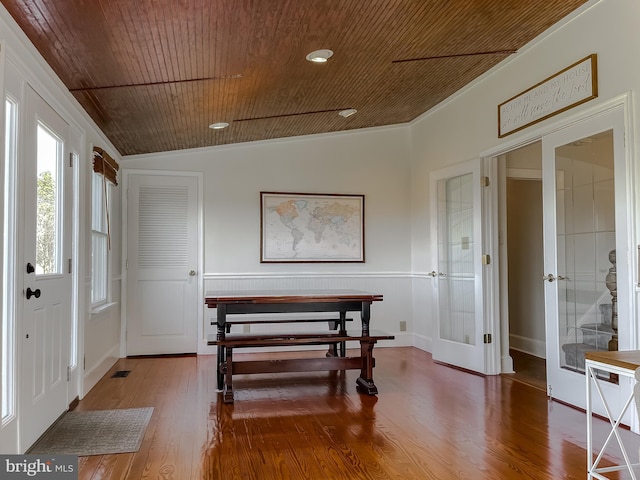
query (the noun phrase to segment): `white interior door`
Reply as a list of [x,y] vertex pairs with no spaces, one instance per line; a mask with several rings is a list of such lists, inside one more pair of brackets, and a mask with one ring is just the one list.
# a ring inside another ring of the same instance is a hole
[[437,268],[431,273],[436,291],[437,307],[436,331],[433,336],[433,359],[467,369],[484,373],[486,369],[484,341],[483,283],[482,266],[482,207],[481,160],[477,159],[431,173],[430,184],[432,213],[431,222],[433,258],[437,259]]
[[24,200],[23,204],[22,263],[19,267],[23,283],[21,340],[21,392],[19,406],[20,449],[24,452],[67,408],[67,368],[69,364],[71,317],[71,275],[68,270],[71,248],[72,174],[67,151],[68,124],[34,91],[27,86],[26,96],[24,156],[21,162]]
[[[547,340],[547,378],[550,396],[580,407],[586,407],[584,352],[591,350],[627,350],[631,348],[631,324],[633,317],[630,270],[628,260],[632,256],[628,224],[627,173],[624,150],[624,119],[621,107],[543,137],[544,256],[545,310]],[[606,382],[604,387],[611,402],[626,399],[631,387],[627,379],[619,379],[620,383]],[[601,405],[596,403],[593,410],[601,414],[605,413]],[[621,406],[613,404],[614,409]]]
[[198,176],[139,174],[129,174],[128,178],[127,209],[127,253],[128,257],[127,322],[127,355],[193,353],[197,351],[197,315],[199,303],[198,294]]

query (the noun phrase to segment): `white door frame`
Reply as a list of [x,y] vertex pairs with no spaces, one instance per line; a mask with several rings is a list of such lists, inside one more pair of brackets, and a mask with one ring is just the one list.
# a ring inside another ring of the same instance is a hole
[[[72,244],[71,249],[72,266],[71,270],[72,282],[72,300],[71,304],[72,326],[76,328],[75,335],[73,331],[71,340],[75,340],[75,345],[70,342],[70,359],[69,404],[76,398],[82,398],[84,390],[84,377],[80,359],[84,357],[84,319],[80,312],[84,311],[84,297],[81,293],[83,290],[80,281],[80,272],[84,272],[81,259],[83,259],[84,245],[82,233],[85,225],[84,218],[84,182],[80,179],[84,178],[84,171],[82,159],[86,158],[85,132],[72,122],[70,126],[69,151],[76,155],[72,166],[73,202]],[[76,353],[75,365],[72,356],[74,348]]]
[[[592,104],[588,107],[582,109],[576,114],[564,116],[559,120],[544,126],[533,129],[529,132],[514,135],[513,139],[496,147],[481,152],[481,157],[490,159],[495,163],[497,157],[541,139],[544,136],[607,111],[618,108],[622,108],[624,113],[625,149],[625,160],[627,176],[627,189],[629,197],[626,204],[631,206],[627,214],[629,227],[627,232],[629,245],[637,245],[637,230],[638,226],[635,220],[636,204],[633,196],[636,172],[633,167],[634,157],[634,126],[632,114],[633,97],[630,91],[608,100]],[[495,330],[496,337],[487,354],[495,358],[502,359],[502,373],[509,373],[509,362],[505,360],[504,344],[508,347],[508,336],[509,330],[508,317],[500,317],[500,327]],[[637,349],[639,344],[637,322],[632,322],[630,334],[630,349]],[[628,262],[631,266],[638,265],[638,252],[632,249]],[[630,295],[628,309],[632,312],[636,311],[637,295]],[[500,298],[504,299],[506,285],[500,286],[498,281],[493,285],[500,294]],[[629,278],[624,280],[636,286],[636,293],[640,286],[638,278]],[[638,275],[637,268],[629,268],[630,277]],[[500,207],[504,208],[504,197],[500,197]],[[501,172],[500,182],[503,176],[507,173]]]
[[[497,179],[499,190],[497,203],[498,219],[497,227],[499,231],[495,238],[499,238],[499,242],[497,255],[499,266],[499,277],[496,290],[499,312],[496,312],[497,316],[496,327],[497,339],[500,343],[500,350],[498,354],[497,365],[495,373],[514,373],[513,366],[513,360],[509,352],[510,345],[509,312],[508,253],[507,246],[508,242],[507,225],[507,179],[530,180],[542,181],[542,169],[507,169],[505,154],[501,154],[493,162],[498,168]],[[529,145],[538,141],[534,139]],[[524,148],[524,145],[517,148]]]
[[[71,348],[70,342],[72,305],[73,298],[72,291],[73,279],[67,268],[67,259],[72,259],[72,227],[73,201],[69,188],[73,188],[73,169],[69,166],[70,140],[71,130],[68,121],[44,99],[35,87],[28,83],[24,85],[24,108],[20,122],[22,133],[19,143],[22,147],[25,163],[18,176],[18,181],[21,188],[18,211],[21,221],[18,231],[17,277],[23,293],[18,296],[19,312],[18,340],[19,350],[17,358],[20,363],[18,369],[21,384],[18,388],[18,413],[19,449],[24,452],[36,439],[35,432],[43,433],[49,425],[41,425],[46,421],[53,422],[56,416],[67,410],[70,389],[68,371]],[[25,265],[29,262],[36,263],[35,246],[35,224],[36,208],[30,202],[36,199],[27,196],[36,193],[36,181],[38,160],[37,129],[40,124],[49,129],[52,136],[61,135],[62,148],[58,174],[62,180],[59,198],[61,209],[57,227],[62,238],[59,244],[59,271],[39,276],[37,272],[25,273]],[[35,319],[41,318],[33,313],[38,310],[46,313],[51,305],[58,305],[57,300],[63,307],[59,322],[60,328],[57,333],[62,333],[58,346],[62,348],[59,361],[52,364],[52,373],[58,376],[46,378],[46,362],[55,359],[55,335],[50,345],[51,350],[47,351],[42,329],[36,329]],[[41,347],[50,356],[32,357],[38,362],[42,361],[41,395],[32,403],[28,394],[31,366],[27,361],[27,354],[31,351],[35,352]],[[38,290],[43,287],[43,300],[30,299],[23,292],[27,286]],[[53,297],[46,298],[51,288]]]
[[203,206],[203,172],[131,169],[123,169],[122,194],[122,272],[120,350],[120,357],[127,357],[127,314],[128,270],[127,266],[128,252],[128,234],[127,230],[128,214],[128,201],[127,197],[130,175],[182,176],[197,177],[198,181],[198,216],[197,220],[198,230],[197,235],[198,239],[197,254],[197,298],[203,300],[198,302],[197,311],[197,319],[198,323],[197,332],[197,354],[203,353],[207,349],[204,325],[204,305],[203,268],[204,263],[203,226],[204,221]]

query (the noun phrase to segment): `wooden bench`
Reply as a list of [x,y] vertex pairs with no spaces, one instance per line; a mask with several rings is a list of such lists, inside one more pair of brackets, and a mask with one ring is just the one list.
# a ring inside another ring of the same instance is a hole
[[[230,334],[232,325],[243,325],[241,326],[256,324],[256,325],[275,324],[308,323],[328,323],[329,329],[333,331],[344,333],[346,330],[346,322],[350,322],[354,319],[346,317],[346,312],[341,312],[340,318],[316,318],[312,317],[302,318],[285,318],[280,316],[269,318],[239,318],[227,319],[226,324],[226,335]],[[346,351],[346,342],[337,342],[330,346],[334,355],[344,356]],[[243,332],[244,335],[250,332]]]
[[229,334],[233,325],[269,324],[301,323],[328,323],[330,328],[333,330],[345,330],[346,323],[354,320],[350,318],[288,318],[276,317],[278,318],[263,318],[241,319],[228,319],[226,322],[226,333]]
[[[224,377],[223,388],[223,402],[234,403],[232,379],[234,374],[275,373],[280,372],[306,372],[311,371],[360,369],[361,373],[356,382],[358,389],[370,395],[379,393],[373,381],[373,370],[375,363],[372,352],[375,344],[381,340],[391,340],[395,337],[382,332],[371,331],[366,334],[360,332],[332,331],[326,332],[291,333],[274,333],[232,334],[226,335],[224,339],[218,339],[214,336],[209,336],[208,345],[217,345],[223,356],[219,364],[219,374]],[[360,345],[360,356],[348,357],[342,352],[338,356],[335,348],[329,351],[325,357],[242,361],[233,361],[233,349],[238,348],[258,347],[262,348],[288,346],[312,345],[333,345],[344,344],[349,341],[358,341]]]

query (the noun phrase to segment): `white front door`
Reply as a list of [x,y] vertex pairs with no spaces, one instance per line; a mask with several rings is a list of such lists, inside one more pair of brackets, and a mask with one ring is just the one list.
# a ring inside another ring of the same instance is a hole
[[198,176],[180,175],[130,174],[127,178],[127,257],[128,261],[127,316],[127,355],[139,355],[193,353],[197,351],[198,312],[201,301],[198,297]]
[[484,338],[482,220],[481,159],[433,172],[430,177],[431,207],[431,222],[433,257],[437,262],[437,266],[431,273],[436,291],[437,311],[436,329],[433,336],[433,359],[474,371],[486,373]]
[[67,368],[69,364],[72,284],[68,268],[71,252],[72,172],[68,160],[68,124],[28,85],[26,92],[24,151],[19,167],[22,171],[23,199],[23,222],[20,276],[23,282],[21,334],[21,384],[19,410],[20,449],[24,452],[67,408]]
[[[631,279],[629,261],[631,254],[627,184],[628,177],[624,149],[624,118],[622,108],[617,108],[543,137],[544,262],[545,305],[547,357],[547,379],[550,396],[573,405],[586,407],[584,352],[591,350],[627,350],[631,348],[631,327],[634,316],[631,306]],[[626,399],[631,387],[627,379],[612,379],[603,385],[611,402]],[[601,404],[593,406],[596,413],[605,414]],[[612,404],[614,410],[621,406]]]

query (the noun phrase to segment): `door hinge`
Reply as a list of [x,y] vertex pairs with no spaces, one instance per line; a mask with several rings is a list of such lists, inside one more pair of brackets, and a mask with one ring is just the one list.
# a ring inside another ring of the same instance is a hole
[[128,270],[129,263],[128,258],[125,262],[125,270]]
[[491,259],[490,255],[487,254],[483,254],[482,257],[482,264],[485,265],[490,265],[491,263]]
[[483,339],[484,337],[484,344],[491,344],[492,342],[492,336],[489,332],[489,334],[484,334]]
[[68,259],[68,273],[71,274],[72,272],[72,259]]
[[73,167],[73,160],[74,156],[73,152],[70,152],[69,155],[69,167]]
[[488,187],[490,184],[490,180],[488,176],[482,176],[480,180],[481,180],[481,186],[484,187]]
[[70,382],[71,376],[71,367],[69,366],[67,366],[67,382]]

